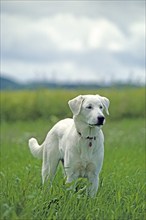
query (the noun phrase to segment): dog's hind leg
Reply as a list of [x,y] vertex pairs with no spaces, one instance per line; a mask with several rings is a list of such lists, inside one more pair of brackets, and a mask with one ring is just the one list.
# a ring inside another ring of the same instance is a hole
[[43,157],[42,172],[42,183],[45,184],[43,183],[47,180],[49,180],[51,184],[53,180],[55,175],[58,164],[60,160],[60,156],[59,152],[54,151],[54,148],[50,148],[49,150],[46,148],[45,148],[43,153]]

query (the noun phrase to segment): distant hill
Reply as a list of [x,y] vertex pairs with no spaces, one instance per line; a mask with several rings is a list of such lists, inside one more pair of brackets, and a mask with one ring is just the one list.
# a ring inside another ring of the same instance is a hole
[[93,84],[89,84],[82,83],[76,82],[78,83],[63,82],[65,83],[50,82],[44,81],[46,82],[40,81],[41,82],[35,81],[34,81],[27,83],[21,84],[23,83],[19,83],[14,80],[8,78],[2,77],[0,75],[0,90],[14,90],[29,89],[46,88],[54,89],[59,88],[74,89],[81,88],[86,89],[101,88],[106,86],[99,86],[97,83]]
[[0,76],[0,90],[11,90],[20,89],[24,86],[22,84],[18,83],[11,79],[3,77]]
[[34,81],[27,83],[21,83],[17,82],[14,80],[9,78],[3,77],[0,76],[0,90],[16,90],[31,89],[31,90],[40,88],[57,89],[62,89],[60,88],[69,89],[90,89],[107,88],[113,86],[118,88],[125,87],[137,87],[141,86],[141,85],[129,83],[127,82],[125,83],[121,82],[117,82],[109,84],[108,85],[103,83],[104,84],[96,83],[98,82],[93,83],[75,82],[64,82],[62,83],[50,81]]

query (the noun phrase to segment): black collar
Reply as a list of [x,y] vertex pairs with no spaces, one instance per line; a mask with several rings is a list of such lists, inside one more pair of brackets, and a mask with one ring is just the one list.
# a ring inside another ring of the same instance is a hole
[[[96,140],[97,137],[95,136],[92,137],[88,136],[86,137],[85,138],[85,139],[94,140]],[[81,132],[76,132],[80,135],[79,136],[83,138]]]

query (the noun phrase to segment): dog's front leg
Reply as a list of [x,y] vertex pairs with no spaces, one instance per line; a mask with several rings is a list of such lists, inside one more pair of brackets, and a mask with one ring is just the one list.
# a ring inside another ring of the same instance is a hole
[[89,185],[87,189],[87,195],[91,196],[89,197],[94,197],[96,195],[98,188],[99,181],[99,177],[94,175],[95,176],[92,176],[88,177],[89,183]]
[[76,174],[73,173],[72,175],[68,175],[67,178],[66,183],[70,183],[74,181],[78,178]]
[[71,190],[73,190],[74,191],[76,187],[76,181],[78,177],[79,176],[75,173],[70,174],[72,173],[69,174],[68,172],[66,182],[68,188],[66,189]]

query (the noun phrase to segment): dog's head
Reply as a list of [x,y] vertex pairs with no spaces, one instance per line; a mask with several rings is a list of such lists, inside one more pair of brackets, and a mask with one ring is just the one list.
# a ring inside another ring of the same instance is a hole
[[109,114],[108,107],[109,109],[109,100],[105,97],[103,97],[99,95],[80,95],[75,98],[69,101],[68,103],[70,108],[72,112],[74,117],[77,117],[81,119],[79,120],[87,124],[91,127],[98,126],[100,127],[101,126],[105,123],[105,117],[103,113],[104,108],[107,114]]

